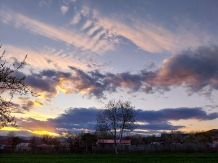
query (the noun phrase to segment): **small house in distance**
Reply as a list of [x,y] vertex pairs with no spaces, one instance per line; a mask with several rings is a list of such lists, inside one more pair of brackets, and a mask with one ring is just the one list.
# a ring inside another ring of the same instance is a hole
[[[97,141],[97,145],[101,145],[99,144],[104,145],[114,145],[115,144],[113,139],[100,139]],[[122,145],[131,145],[131,140],[116,140],[116,143]]]
[[[101,152],[112,152],[114,150],[115,142],[114,144],[114,139],[98,139],[96,143],[97,145],[94,150],[94,151]],[[118,151],[119,149],[119,148],[123,147],[126,148],[126,147],[131,145],[131,140],[118,140],[117,138],[116,142],[118,146]]]

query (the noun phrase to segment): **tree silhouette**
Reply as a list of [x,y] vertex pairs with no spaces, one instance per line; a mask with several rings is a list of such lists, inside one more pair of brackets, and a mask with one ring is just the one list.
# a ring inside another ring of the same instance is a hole
[[89,133],[84,133],[81,137],[81,138],[85,145],[86,149],[86,151],[84,152],[88,153],[88,147],[92,145],[93,143],[94,145],[97,140],[96,135]]
[[110,101],[106,106],[105,105],[106,109],[102,110],[97,114],[97,119],[96,117],[97,123],[96,128],[97,132],[106,132],[110,133],[113,137],[115,146],[115,153],[118,153],[117,148],[117,144],[119,144],[122,139],[124,131],[125,132],[130,131],[136,128],[135,121],[135,113],[134,109],[129,101],[123,102],[119,100],[120,101],[114,102],[116,101]]
[[[25,56],[24,60],[16,66],[17,65],[13,64],[13,69],[12,67],[7,61],[3,60],[4,54],[5,56],[6,51],[4,50],[2,53],[1,57],[0,55],[0,128],[4,127],[8,125],[17,126],[16,123],[15,119],[11,114],[13,109],[13,105],[12,100],[15,95],[25,95],[29,93],[33,94],[26,84],[24,83],[25,77],[26,76],[19,76],[19,69],[25,64],[25,60],[27,56]],[[0,47],[1,49],[1,44]]]

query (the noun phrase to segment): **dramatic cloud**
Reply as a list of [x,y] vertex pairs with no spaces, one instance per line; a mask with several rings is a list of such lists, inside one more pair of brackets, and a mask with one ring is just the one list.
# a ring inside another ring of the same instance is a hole
[[116,92],[120,88],[126,88],[134,92],[139,91],[147,93],[153,93],[157,91],[163,91],[170,90],[170,88],[180,86],[187,88],[190,93],[195,93],[201,91],[207,91],[208,94],[213,90],[218,90],[218,46],[213,46],[211,47],[201,47],[194,51],[189,50],[164,60],[163,65],[157,70],[153,72],[152,71],[142,70],[136,74],[132,74],[129,72],[120,73],[116,74],[108,73],[103,74],[98,71],[87,72],[87,73],[74,67],[69,67],[74,71],[75,75],[74,79],[77,81],[75,87],[79,90],[86,90],[86,94],[101,97],[104,95],[104,92]]
[[153,123],[162,122],[172,120],[174,121],[179,120],[183,120],[192,119],[201,121],[208,120],[212,120],[218,118],[218,113],[216,112],[208,114],[200,108],[182,108],[172,109],[168,108],[170,109],[163,109],[158,111],[148,110],[137,110],[137,120],[139,121]]
[[23,131],[27,131],[31,133],[40,134],[42,133],[47,134],[43,132],[46,132],[44,131],[54,133],[56,132],[55,124],[45,121],[38,120],[33,118],[19,118],[19,119],[17,118],[16,120],[19,127],[19,130]]
[[148,83],[151,85],[158,86],[178,86],[183,85],[187,87],[191,92],[197,92],[201,90],[206,87],[208,87],[211,89],[218,89],[218,48],[217,46],[213,46],[211,47],[201,47],[194,51],[189,50],[182,53],[178,55],[176,55],[170,58],[166,59],[160,69],[156,72],[154,77],[150,79],[149,79]]
[[[63,91],[64,91],[64,87],[62,87],[62,82],[63,78],[65,80],[70,79],[71,75],[71,73],[68,73],[51,70],[45,70],[38,73],[31,73],[31,75],[26,75],[25,81],[26,84],[31,87],[31,88],[35,93],[39,93],[39,95],[45,99],[49,100],[51,98],[57,95],[58,91],[58,88]],[[23,73],[18,74],[21,76],[25,76]]]
[[70,108],[56,118],[50,118],[45,121],[38,120],[33,118],[23,118],[17,119],[17,122],[20,127],[30,129],[31,131],[36,130],[45,130],[51,132],[57,132],[70,131],[87,129],[91,130],[95,130],[96,120],[96,115],[99,110],[95,108]]
[[[177,126],[172,125],[169,121],[186,120],[191,119],[203,121],[212,120],[218,118],[218,113],[212,113],[208,114],[200,108],[176,108],[174,109],[165,109],[157,111],[144,111],[140,109],[136,110],[136,120],[138,123],[138,127],[136,131],[141,130],[139,131],[146,130],[177,130],[186,126],[175,125]],[[56,118],[50,118],[45,121],[42,121],[31,118],[25,119],[19,119],[18,122],[19,126],[29,128],[32,130],[37,130],[45,128],[47,130],[51,132],[58,132],[80,130],[85,130],[83,129],[94,131],[96,123],[96,115],[99,109],[93,108],[70,108]]]
[[12,109],[13,107],[13,113],[26,113],[24,112],[29,111],[33,109],[34,107],[43,106],[43,103],[41,101],[37,100],[31,100],[28,98],[19,97],[18,99],[17,97],[17,101],[12,103],[13,104]]
[[81,69],[71,66],[68,67],[72,70],[72,73],[68,73],[54,70],[45,70],[27,75],[25,82],[31,87],[37,91],[42,93],[44,97],[48,99],[53,97],[58,94],[58,89],[63,91],[65,93],[79,93],[89,96],[87,97],[105,98],[105,93],[109,93],[116,92],[120,89],[127,89],[128,91],[135,92],[153,93],[161,91],[168,91],[172,88],[181,86],[186,88],[191,93],[205,93],[210,94],[214,90],[218,90],[218,49],[217,45],[212,47],[201,47],[194,51],[189,50],[166,59],[161,67],[155,71],[142,70],[137,73],[133,74],[129,72],[117,73],[118,74],[108,73],[102,73],[97,70],[85,72]]
[[80,129],[84,128],[85,129],[89,129],[93,130],[95,129],[96,121],[96,115],[99,110],[95,108],[71,108],[67,110],[62,114],[61,115],[54,119],[48,119],[48,122],[51,123],[56,124],[56,128],[60,128],[59,129],[63,128],[67,130],[70,130],[76,128],[76,129]]

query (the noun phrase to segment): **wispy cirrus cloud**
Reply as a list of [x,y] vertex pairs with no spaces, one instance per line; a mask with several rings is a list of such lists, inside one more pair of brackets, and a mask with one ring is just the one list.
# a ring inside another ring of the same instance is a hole
[[[90,51],[99,54],[103,54],[108,51],[113,50],[114,48],[113,44],[99,37],[94,39],[88,35],[84,33],[77,30],[72,29],[70,30],[63,28],[56,27],[30,18],[21,14],[13,12],[14,11],[9,10],[5,11],[6,10],[0,12],[1,21],[4,23],[12,25],[16,27],[17,28],[23,29],[35,34],[42,35],[40,36],[46,37],[52,40],[57,41],[63,42],[69,45],[72,45],[79,49],[83,49],[85,51]],[[77,16],[74,21],[73,23],[77,23],[77,22],[79,18]],[[92,46],[89,45],[94,45]]]
[[[74,57],[74,54],[69,52],[65,52],[61,49],[57,50],[58,49],[46,47],[43,49],[34,50],[29,48],[18,47],[9,45],[4,45],[5,50],[6,48],[6,53],[5,58],[14,58],[15,55],[16,57],[17,64],[18,63],[24,59],[25,55],[27,55],[26,63],[32,67],[30,68],[36,69],[34,68],[47,69],[56,69],[69,70],[68,65],[74,65],[83,69],[87,69],[87,65],[90,62],[84,59],[81,61],[78,57]],[[96,62],[92,60],[93,64]]]
[[81,14],[78,12],[76,12],[75,16],[73,18],[70,23],[71,24],[73,25],[78,23],[79,22],[81,18]]
[[61,11],[64,15],[69,9],[69,7],[65,5],[62,5],[61,7]]
[[91,20],[95,20],[95,24],[101,27],[105,32],[109,31],[114,35],[111,35],[113,39],[120,36],[130,41],[141,49],[148,52],[153,53],[164,53],[162,52],[174,53],[188,47],[193,48],[203,45],[208,45],[212,42],[216,42],[217,41],[214,36],[209,33],[209,31],[206,31],[203,24],[194,22],[192,23],[188,23],[184,21],[182,25],[180,23],[176,24],[173,30],[169,30],[166,26],[155,23],[150,20],[146,19],[139,19],[133,16],[127,15],[126,16],[114,14],[103,16],[103,14],[97,10],[93,9],[92,10],[86,6],[82,7],[86,9],[81,9],[81,12],[86,10],[85,15]]
[[[95,52],[93,53],[103,54],[114,49],[116,44],[120,44],[121,40],[124,42],[130,41],[144,51],[152,53],[165,53],[163,52],[173,53],[177,52],[188,47],[193,48],[203,45],[208,45],[212,43],[217,43],[217,40],[214,35],[211,35],[209,31],[205,30],[204,25],[198,22],[182,22],[182,24],[174,22],[175,26],[172,30],[163,25],[158,24],[147,19],[141,19],[128,15],[125,16],[114,13],[106,16],[95,9],[91,9],[87,6],[83,6],[76,10],[70,23],[68,24],[81,26],[81,30],[74,28],[73,29],[67,28],[59,28],[33,19],[18,13],[12,12],[14,11],[4,9],[0,14],[2,22],[3,22],[39,35],[46,37],[55,41],[59,41],[67,44],[72,45],[81,50]],[[69,2],[65,1],[61,8],[63,13],[67,13]],[[84,29],[88,29],[88,31],[84,31]]]
[[40,0],[39,3],[40,8],[41,7],[45,6],[49,6],[51,4],[51,0]]

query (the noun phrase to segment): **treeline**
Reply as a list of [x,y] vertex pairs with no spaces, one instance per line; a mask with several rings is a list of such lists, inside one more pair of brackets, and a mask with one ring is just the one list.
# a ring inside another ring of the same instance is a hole
[[92,151],[92,146],[96,145],[97,138],[95,134],[89,133],[72,133],[68,132],[64,133],[61,137],[46,135],[41,136],[23,137],[15,136],[17,135],[13,132],[8,132],[10,133],[6,136],[0,136],[0,152],[3,153],[91,153]]
[[[0,153],[27,153],[40,154],[51,153],[52,154],[59,153],[114,153],[114,144],[97,144],[97,140],[102,139],[113,139],[111,134],[104,134],[96,132],[94,133],[71,133],[69,132],[63,133],[61,137],[57,137],[46,135],[40,136],[42,137],[33,136],[28,139],[17,136],[11,131],[6,137],[0,137],[0,143],[5,145],[4,148],[0,148]],[[160,137],[153,135],[145,137],[139,134],[129,135],[122,138],[126,140],[131,140],[131,145],[118,144],[117,147],[118,152],[145,152],[149,153],[162,152],[218,152],[218,148],[217,135],[208,131],[206,132],[193,132],[184,134],[178,131],[172,131],[168,133],[162,133]]]

